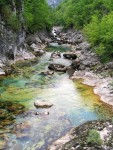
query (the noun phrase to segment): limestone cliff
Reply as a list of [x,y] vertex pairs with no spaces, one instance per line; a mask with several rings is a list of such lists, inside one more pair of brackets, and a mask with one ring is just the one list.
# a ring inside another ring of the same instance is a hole
[[0,2],[0,66],[2,69],[4,65],[5,66],[10,65],[8,64],[16,61],[16,60],[24,58],[25,59],[34,55],[29,52],[26,52],[26,47],[25,40],[26,36],[24,24],[23,13],[23,0],[18,0],[20,1],[15,0],[12,0],[8,1]]

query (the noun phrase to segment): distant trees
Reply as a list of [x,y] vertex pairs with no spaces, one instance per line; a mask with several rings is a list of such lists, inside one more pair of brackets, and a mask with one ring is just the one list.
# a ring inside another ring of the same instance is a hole
[[100,57],[103,62],[108,61],[108,60],[113,58],[113,1],[111,0],[68,0],[64,0],[56,9],[56,18],[55,22],[57,25],[61,24],[65,26],[65,28],[67,28],[71,27],[81,29],[85,34],[89,41],[90,41],[96,52]]

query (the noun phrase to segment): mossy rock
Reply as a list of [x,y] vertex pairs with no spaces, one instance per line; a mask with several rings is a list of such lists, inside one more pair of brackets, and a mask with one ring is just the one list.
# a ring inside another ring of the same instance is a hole
[[14,103],[7,101],[2,102],[4,101],[0,102],[0,119],[2,126],[4,126],[12,124],[14,122],[15,116],[16,116],[24,112],[25,111],[25,107],[23,105],[16,103]]

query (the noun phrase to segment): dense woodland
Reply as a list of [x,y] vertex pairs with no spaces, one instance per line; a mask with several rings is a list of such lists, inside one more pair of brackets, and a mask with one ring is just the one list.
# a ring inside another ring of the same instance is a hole
[[22,14],[24,19],[23,18],[23,23],[26,29],[26,31],[31,32],[36,32],[38,30],[45,29],[49,30],[51,28],[52,24],[52,9],[48,4],[46,0],[38,0],[40,1],[34,0],[15,0],[0,0],[0,13],[1,13],[3,18],[5,21],[6,25],[9,25],[12,29],[16,30],[20,29],[19,28],[22,23],[20,19],[20,13],[18,12],[21,7],[18,7],[23,5],[23,10],[20,10]]
[[[67,30],[67,28],[80,29],[84,34],[91,44],[92,45],[92,49],[96,52],[103,62],[110,61],[113,57],[113,1],[111,0],[65,0],[58,6],[54,9],[49,6],[46,0],[38,0],[40,1],[34,0],[19,0],[21,1],[13,0],[0,0],[0,12],[2,15],[7,25],[12,27],[16,32],[23,23],[26,30],[26,31],[31,32],[35,32],[38,30],[45,29],[50,30],[53,25],[63,25]],[[21,24],[19,16],[20,17],[18,12],[15,12],[14,7],[19,8],[20,3],[23,3],[23,12],[24,20]]]
[[56,24],[59,25],[61,24],[65,26],[65,28],[73,28],[82,30],[84,34],[92,45],[93,49],[98,55],[102,61],[103,62],[105,62],[111,60],[113,57],[113,1],[111,0],[69,0],[65,0],[57,7],[56,12]]

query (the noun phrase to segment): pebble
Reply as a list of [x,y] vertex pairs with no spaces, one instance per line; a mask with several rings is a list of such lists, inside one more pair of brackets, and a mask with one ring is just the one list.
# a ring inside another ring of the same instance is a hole
[[49,112],[45,112],[45,115],[49,115]]

